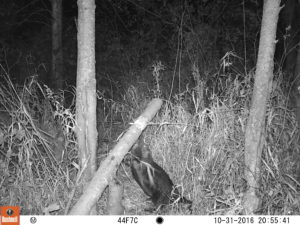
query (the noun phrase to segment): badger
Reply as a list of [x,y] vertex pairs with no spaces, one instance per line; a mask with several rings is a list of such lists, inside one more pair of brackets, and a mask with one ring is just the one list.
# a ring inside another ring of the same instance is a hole
[[171,204],[175,202],[187,204],[191,207],[192,202],[184,197],[180,195],[179,191],[174,185],[168,174],[153,160],[151,153],[149,148],[137,143],[132,147],[131,153],[132,157],[131,162],[131,170],[133,177],[138,184],[147,196],[149,196],[153,203],[156,209],[158,209],[163,206]]

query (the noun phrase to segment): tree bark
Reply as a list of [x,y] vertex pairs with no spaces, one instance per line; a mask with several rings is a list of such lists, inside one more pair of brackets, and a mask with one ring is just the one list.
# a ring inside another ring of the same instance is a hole
[[276,41],[275,42],[277,24],[280,8],[280,0],[265,0],[264,3],[262,23],[260,37],[259,49],[258,56],[253,94],[251,107],[245,135],[245,167],[244,174],[249,186],[248,190],[245,194],[243,203],[246,214],[253,214],[259,205],[259,199],[255,192],[259,187],[261,157],[264,141],[265,118],[266,112],[266,107],[272,85],[273,75],[275,45]]
[[110,183],[109,186],[109,192],[108,207],[108,211],[109,215],[123,215],[125,211],[125,209],[122,203],[123,191],[123,185],[118,181],[114,178]]
[[84,170],[83,175],[84,182],[88,182],[93,176],[96,170],[96,155],[97,143],[96,114],[96,90],[95,67],[95,0],[78,0],[78,51],[77,74],[76,105],[76,115],[77,127],[76,131],[80,158],[81,169]]
[[62,0],[53,0],[51,1],[52,5],[52,81],[53,85],[56,90],[64,88],[63,87],[63,60],[62,39]]
[[113,150],[111,150],[108,156],[101,164],[95,175],[91,181],[88,185],[83,194],[75,205],[72,209],[69,214],[72,215],[87,215],[95,204],[97,200],[102,194],[107,185],[109,184],[116,173],[119,165],[128,151],[131,147],[138,139],[138,138],[147,125],[147,124],[155,115],[160,108],[163,102],[159,99],[153,99],[149,104],[145,111],[142,114],[134,123],[120,140]]

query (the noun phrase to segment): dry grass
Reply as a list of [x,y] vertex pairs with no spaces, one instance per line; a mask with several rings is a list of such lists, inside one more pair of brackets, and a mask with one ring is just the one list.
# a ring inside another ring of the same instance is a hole
[[[223,87],[212,94],[210,104],[208,108],[199,109],[201,99],[195,98],[197,89],[187,90],[182,94],[177,96],[173,102],[166,101],[159,114],[143,134],[145,141],[150,148],[157,163],[162,166],[181,189],[184,196],[193,200],[193,214],[202,215],[224,215],[241,214],[243,193],[247,188],[243,173],[244,169],[244,134],[249,110],[253,84],[251,82],[253,74],[249,74],[246,78],[235,74],[235,78],[227,77],[218,81],[215,85]],[[263,200],[258,214],[299,214],[300,210],[299,185],[299,153],[298,134],[294,114],[287,107],[286,87],[282,80],[283,74],[276,74],[270,101],[268,103],[268,108],[266,120],[266,133],[261,176],[261,189],[257,191]],[[127,213],[140,214],[145,214],[145,195],[137,194],[138,185],[130,183],[125,187],[132,190],[128,197],[135,203],[134,210],[129,209]],[[186,211],[180,211],[180,206],[158,213],[175,214],[190,214]],[[145,100],[139,105],[145,105]],[[135,111],[141,111],[140,106]]]
[[[165,100],[162,109],[143,133],[143,138],[152,151],[155,161],[165,169],[185,197],[193,201],[193,215],[225,215],[242,213],[242,198],[247,186],[243,178],[245,129],[251,100],[253,76],[252,72],[245,76],[239,74],[220,72],[210,79],[214,82],[205,90],[210,104],[205,104],[203,93],[206,84],[194,67],[193,72],[195,88],[187,87],[185,91]],[[1,126],[0,149],[0,184],[0,204],[22,205],[22,214],[40,214],[44,212],[52,214],[64,214],[75,202],[80,191],[80,180],[77,176],[78,171],[76,143],[72,129],[72,111],[61,108],[55,108],[55,113],[61,119],[66,138],[66,152],[68,159],[58,165],[47,149],[40,147],[37,143],[42,141],[34,127],[32,112],[28,114],[22,106],[28,101],[17,91],[12,89],[13,85],[1,85],[0,92],[2,108],[8,111],[17,125]],[[300,214],[300,175],[298,133],[293,112],[288,110],[286,93],[287,87],[282,81],[283,74],[276,74],[272,92],[268,107],[266,121],[266,134],[263,154],[260,195],[262,200],[261,208],[257,214]],[[142,112],[152,96],[165,97],[162,85],[155,84],[152,91],[137,81],[136,85],[130,85],[120,100],[102,97],[98,103],[101,107],[98,112],[99,148],[99,161],[104,158],[118,138],[135,118]],[[152,205],[132,178],[129,167],[124,162],[119,170],[119,179],[124,183],[124,205],[128,214],[154,214],[144,211]],[[182,206],[176,204],[156,213],[165,214],[190,214]],[[98,202],[100,214],[106,214],[106,193]],[[30,91],[30,95],[37,98],[31,102],[37,105],[39,97]],[[21,90],[25,91],[32,89],[25,85]],[[9,151],[15,153],[17,157],[8,156]],[[156,83],[160,81],[158,73],[154,79]]]
[[[41,87],[34,77],[28,80],[24,86],[20,87],[14,86],[8,76],[2,70],[0,87],[1,117],[5,116],[6,120],[1,120],[0,135],[0,196],[0,205],[21,205],[21,214],[43,214],[58,213],[63,214],[68,204],[72,199],[70,193],[74,191],[77,171],[74,166],[71,166],[71,161],[75,166],[77,156],[72,150],[75,144],[72,133],[69,129],[73,119],[67,111],[63,114],[62,108],[56,108],[54,113],[49,107],[51,93],[46,93],[47,89]],[[53,136],[41,129],[41,117],[48,115],[56,120],[49,119],[47,124],[54,133],[60,131],[51,122],[58,121],[65,128],[63,137],[59,135]],[[64,163],[60,163],[55,156],[58,149],[65,154],[64,159]]]

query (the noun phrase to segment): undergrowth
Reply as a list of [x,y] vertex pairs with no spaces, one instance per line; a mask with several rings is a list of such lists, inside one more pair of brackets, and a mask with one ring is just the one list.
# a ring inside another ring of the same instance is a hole
[[[165,99],[164,104],[159,113],[143,133],[142,137],[150,148],[156,162],[163,167],[182,191],[182,194],[193,201],[193,214],[200,215],[237,215],[243,213],[242,202],[243,194],[247,189],[247,184],[244,178],[244,151],[245,129],[251,103],[253,84],[253,71],[246,75],[236,74],[218,74],[219,79],[214,84],[216,88],[211,94],[209,104],[204,108],[200,108],[202,99],[196,97],[204,95],[197,93],[201,84],[196,84],[196,88],[188,89],[174,97],[171,101]],[[300,205],[299,198],[299,148],[297,127],[293,112],[287,108],[288,97],[284,94],[289,87],[283,80],[284,74],[277,72],[275,76],[270,100],[268,101],[266,121],[266,133],[262,158],[261,188],[258,192],[262,200],[261,208],[256,213],[261,214],[274,215],[299,214]],[[127,188],[132,189],[128,194],[128,198],[133,198],[132,213],[144,214],[143,209],[148,206],[144,202],[146,196],[142,193],[137,197],[136,190],[138,186],[130,182]],[[165,214],[189,214],[189,212],[178,211],[179,206],[168,210]],[[144,100],[140,105],[144,106],[148,100]],[[136,108],[139,113],[144,108]]]
[[[241,214],[243,193],[247,188],[243,173],[244,169],[244,135],[251,102],[253,83],[253,72],[242,74],[220,70],[209,79],[202,79],[197,68],[194,64],[191,70],[195,85],[186,86],[185,91],[169,96],[160,83],[161,64],[155,63],[153,69],[154,86],[152,90],[144,87],[142,83],[130,84],[120,98],[107,97],[98,92],[98,120],[99,144],[98,159],[100,163],[129,125],[142,112],[153,96],[163,98],[164,103],[159,112],[143,133],[142,137],[151,151],[156,162],[163,167],[185,197],[193,201],[192,215],[224,215]],[[74,131],[75,124],[73,106],[65,108],[61,102],[63,95],[59,98],[47,88],[40,85],[36,80],[32,80],[20,88],[16,88],[10,81],[7,74],[2,74],[1,79],[5,81],[0,87],[1,109],[10,121],[1,121],[0,144],[1,178],[0,205],[21,205],[22,214],[66,214],[76,200],[80,179],[76,141]],[[299,192],[300,188],[300,177],[298,132],[293,112],[288,109],[287,85],[283,80],[284,75],[279,71],[275,75],[271,96],[268,102],[267,111],[264,148],[262,158],[261,188],[258,192],[262,200],[258,214],[299,214],[300,204]],[[142,191],[131,177],[129,167],[124,163],[120,166],[118,175],[125,188],[123,201],[127,214],[146,214],[144,209],[151,205]],[[60,162],[55,156],[54,147],[45,140],[39,128],[41,115],[47,114],[61,125],[64,140],[63,155]],[[175,204],[160,212],[162,214],[190,214],[179,205]],[[100,214],[106,214],[106,192],[98,202]]]
[[75,190],[77,173],[77,152],[72,151],[76,148],[75,138],[73,129],[75,123],[73,113],[66,109],[61,104],[59,95],[55,96],[49,88],[41,86],[35,76],[28,79],[23,86],[14,85],[11,81],[9,76],[2,67],[1,73],[0,94],[0,184],[0,205],[17,205],[21,206],[21,214],[25,215],[30,214],[62,214],[66,213],[72,199],[71,193]]

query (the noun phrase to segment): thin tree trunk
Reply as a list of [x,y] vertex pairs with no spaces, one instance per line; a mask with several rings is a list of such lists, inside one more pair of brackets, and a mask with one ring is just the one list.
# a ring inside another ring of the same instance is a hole
[[88,182],[93,176],[96,170],[97,131],[96,126],[96,90],[95,67],[95,0],[78,0],[78,51],[77,74],[76,111],[77,130],[76,131],[78,143],[78,147],[80,154],[80,159],[81,169],[84,169],[83,176],[85,182]]
[[115,177],[110,183],[109,186],[109,190],[108,209],[108,214],[111,215],[123,215],[125,211],[125,209],[122,203],[123,193],[123,185],[118,181],[117,181]]
[[266,107],[272,85],[274,61],[273,63],[275,48],[275,40],[277,24],[280,8],[280,0],[265,0],[264,3],[262,23],[260,37],[259,49],[255,76],[255,80],[251,107],[245,135],[245,171],[244,169],[245,179],[247,180],[249,187],[244,197],[244,208],[247,214],[253,214],[259,205],[259,199],[255,192],[259,187],[260,171],[261,155],[264,143],[264,135],[265,123]]
[[63,71],[63,60],[62,39],[62,0],[53,0],[51,1],[52,5],[52,82],[55,90],[62,89],[63,87],[63,77],[62,79]]
[[119,141],[117,145],[110,152],[106,159],[102,162],[94,177],[88,185],[83,194],[75,205],[71,210],[69,214],[72,215],[88,215],[90,211],[107,186],[112,180],[117,170],[119,165],[128,151],[131,147],[138,139],[138,138],[147,125],[147,124],[155,115],[160,108],[163,102],[159,99],[155,99],[150,102],[145,110],[142,114],[134,123]]

